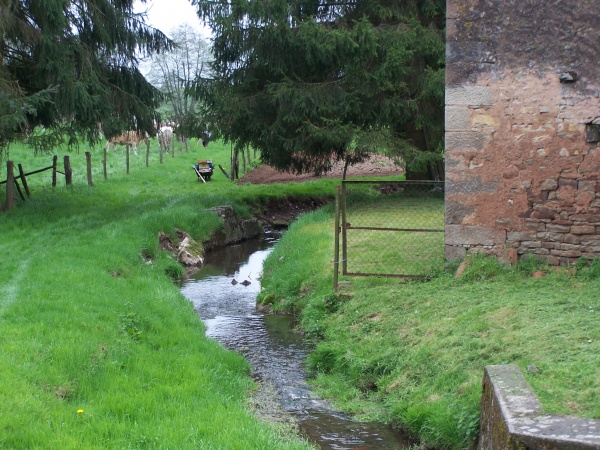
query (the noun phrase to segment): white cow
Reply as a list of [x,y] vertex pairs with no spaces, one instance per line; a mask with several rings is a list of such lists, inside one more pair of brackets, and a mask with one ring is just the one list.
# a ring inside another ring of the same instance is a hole
[[137,156],[137,145],[143,141],[145,142],[148,147],[149,143],[149,137],[147,133],[142,131],[125,131],[119,135],[111,138],[107,140],[106,149],[109,150],[112,146],[113,150],[117,144],[122,145],[131,145],[133,149],[135,155]]
[[169,126],[164,126],[160,128],[157,134],[159,144],[159,148],[167,153],[168,153],[170,148],[173,136],[173,129]]

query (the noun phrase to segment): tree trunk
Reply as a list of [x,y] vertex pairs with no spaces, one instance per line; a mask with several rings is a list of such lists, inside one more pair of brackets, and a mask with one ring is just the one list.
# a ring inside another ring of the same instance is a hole
[[346,178],[347,170],[349,166],[350,160],[349,156],[346,156],[343,172],[342,180],[346,180]]
[[243,170],[243,174],[247,173],[246,172],[246,158],[245,153],[243,147],[241,153],[242,158],[242,162],[243,166],[242,165]]

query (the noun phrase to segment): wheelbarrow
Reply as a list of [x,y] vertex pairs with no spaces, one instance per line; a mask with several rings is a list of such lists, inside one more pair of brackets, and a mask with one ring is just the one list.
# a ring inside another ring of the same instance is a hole
[[192,165],[197,176],[199,181],[205,182],[210,181],[212,175],[214,171],[214,166],[211,160],[198,160],[196,164]]

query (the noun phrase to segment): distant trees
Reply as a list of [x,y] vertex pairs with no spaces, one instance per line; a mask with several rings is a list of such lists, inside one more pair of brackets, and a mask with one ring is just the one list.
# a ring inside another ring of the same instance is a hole
[[29,143],[39,150],[49,149],[65,140],[72,145],[84,139],[92,143],[98,140],[101,127],[106,134],[114,134],[123,129],[151,130],[155,111],[161,95],[142,75],[138,69],[138,57],[170,49],[171,43],[164,33],[145,25],[145,14],[133,13],[134,0],[74,0],[52,1],[28,0],[20,1],[0,0],[0,52],[3,63],[0,69],[0,147],[5,148],[10,141],[26,139],[28,132],[39,126],[44,126],[44,134],[29,136]]
[[187,137],[192,136],[198,137],[206,129],[207,124],[197,99],[189,88],[198,80],[210,76],[212,57],[207,40],[187,24],[183,24],[173,30],[171,34],[174,45],[171,50],[154,56],[151,61],[151,66],[147,76],[148,80],[163,93],[164,102],[160,110],[161,116],[177,122],[180,133]]
[[239,0],[192,0],[213,30],[215,79],[209,83],[200,83],[198,92],[202,93],[222,136],[240,149],[250,146],[260,149],[263,161],[281,169],[320,173],[329,169],[334,160],[358,161],[368,150],[383,149],[403,160],[409,171],[426,171],[432,162],[441,160],[443,144],[444,48],[445,0]]

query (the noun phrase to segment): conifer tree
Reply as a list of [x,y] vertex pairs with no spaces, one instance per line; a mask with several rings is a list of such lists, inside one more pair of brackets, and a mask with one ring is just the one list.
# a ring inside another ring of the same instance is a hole
[[359,160],[365,153],[374,149],[384,149],[402,159],[410,170],[421,170],[442,157],[443,121],[445,0],[191,0],[212,29],[215,79],[202,85],[206,100],[223,137],[243,149],[247,144],[260,149],[263,161],[281,169],[320,173],[327,170],[333,161],[345,158],[350,162]]
[[5,147],[10,141],[24,139],[34,128],[42,125],[44,132],[29,137],[29,142],[38,149],[48,149],[65,140],[70,144],[75,144],[83,139],[93,143],[99,139],[101,129],[108,136],[127,129],[152,130],[154,111],[160,99],[159,92],[148,83],[138,69],[139,58],[171,47],[171,42],[163,33],[145,24],[145,13],[135,13],[133,0],[0,0],[0,30],[2,37],[0,48],[3,63],[0,74],[0,146]]

